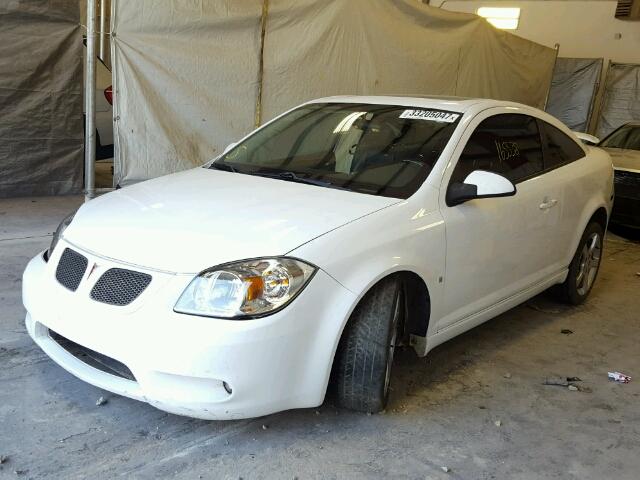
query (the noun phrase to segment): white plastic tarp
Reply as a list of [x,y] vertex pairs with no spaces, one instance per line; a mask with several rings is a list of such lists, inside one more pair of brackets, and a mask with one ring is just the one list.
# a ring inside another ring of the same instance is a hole
[[[341,94],[427,94],[493,97],[543,107],[552,74],[556,51],[494,28],[475,15],[444,11],[413,0],[270,0],[263,44],[261,33],[263,0],[141,0],[133,2],[114,0],[112,12],[112,54],[116,108],[116,182],[123,185],[201,164],[252,129],[258,108],[263,122],[300,103],[313,98]],[[259,103],[261,45],[264,49],[263,62],[262,99]]]
[[628,122],[640,120],[640,64],[632,64],[610,63],[606,76],[604,91],[599,115],[596,135],[601,139],[620,126]]
[[78,193],[82,187],[83,161],[82,70],[82,39],[79,21],[79,6],[77,0],[58,0],[52,3],[39,0],[0,1],[0,113],[0,197]]
[[602,72],[603,59],[575,58],[558,58],[554,69],[554,73],[548,100],[546,111],[562,121],[571,129],[575,131],[586,132],[588,128],[599,83]]

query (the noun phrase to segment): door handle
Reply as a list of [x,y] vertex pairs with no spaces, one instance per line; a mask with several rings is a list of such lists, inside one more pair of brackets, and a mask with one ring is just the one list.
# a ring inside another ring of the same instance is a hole
[[557,199],[553,199],[549,200],[548,198],[545,198],[541,204],[540,203],[539,208],[542,210],[547,210],[553,207],[557,204]]

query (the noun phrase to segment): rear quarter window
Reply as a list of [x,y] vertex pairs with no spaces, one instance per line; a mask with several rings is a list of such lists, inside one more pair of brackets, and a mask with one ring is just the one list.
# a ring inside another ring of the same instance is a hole
[[546,171],[572,162],[585,157],[585,152],[574,140],[557,128],[542,120],[539,120],[541,126],[541,130],[544,146],[544,166]]

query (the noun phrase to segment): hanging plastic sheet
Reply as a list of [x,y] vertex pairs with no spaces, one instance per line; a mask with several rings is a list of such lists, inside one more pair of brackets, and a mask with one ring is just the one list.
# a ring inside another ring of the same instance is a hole
[[640,120],[640,64],[632,64],[610,63],[606,76],[604,91],[598,121],[596,135],[601,139],[620,126],[628,122]]
[[554,73],[548,100],[546,111],[561,120],[571,129],[575,131],[586,132],[590,121],[602,71],[603,59],[573,58],[558,58],[554,69]]
[[[304,101],[323,96],[341,94],[417,94],[475,96],[512,100],[542,107],[550,84],[556,51],[496,29],[478,16],[445,11],[411,0],[270,0],[263,44],[261,34],[262,0],[233,1],[229,0],[143,0],[132,2],[114,0],[112,14],[112,47],[116,95],[116,181],[123,185],[201,164],[252,129],[257,109],[263,122]],[[260,71],[261,44],[264,48],[263,67]]]
[[82,42],[78,1],[58,0],[52,3],[35,0],[0,1],[0,113],[0,197],[78,193],[82,187],[83,161],[82,71]]

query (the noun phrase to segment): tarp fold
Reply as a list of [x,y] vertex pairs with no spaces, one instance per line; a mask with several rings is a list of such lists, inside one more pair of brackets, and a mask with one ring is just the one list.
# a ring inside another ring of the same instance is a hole
[[558,58],[554,69],[554,73],[548,100],[546,111],[562,121],[572,130],[582,132],[587,132],[602,71],[603,59],[577,58]]
[[607,72],[598,121],[596,136],[602,139],[618,127],[628,122],[640,120],[640,64],[624,64],[611,62]]

